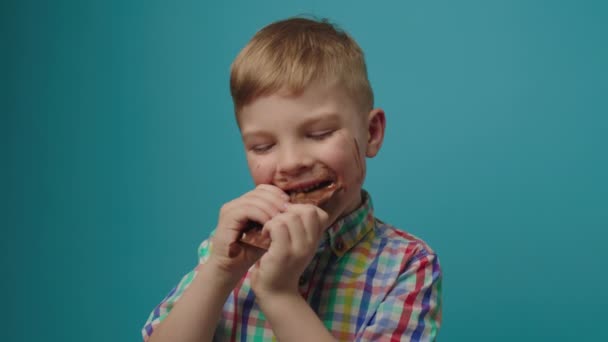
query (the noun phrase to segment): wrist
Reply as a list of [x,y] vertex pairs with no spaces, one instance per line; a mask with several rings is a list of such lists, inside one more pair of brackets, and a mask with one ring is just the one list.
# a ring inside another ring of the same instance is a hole
[[259,268],[253,272],[251,279],[251,287],[255,295],[258,302],[264,302],[268,301],[271,302],[288,299],[302,298],[297,281],[293,281],[292,279],[276,279],[272,280],[263,278]]
[[274,308],[280,308],[291,307],[291,305],[297,304],[305,301],[301,294],[297,290],[293,291],[284,291],[280,292],[276,291],[254,291],[256,296],[256,302],[265,313],[270,310]]
[[241,277],[233,273],[218,265],[210,258],[206,263],[197,265],[197,269],[199,273],[199,278],[205,280],[205,286],[212,287],[218,289],[226,289],[227,292],[230,292],[237,284]]
[[264,297],[260,302],[256,296],[259,306],[272,327],[274,333],[278,340],[283,341],[336,341],[316,314],[311,308],[305,299],[298,293],[294,295],[293,293],[283,293]]

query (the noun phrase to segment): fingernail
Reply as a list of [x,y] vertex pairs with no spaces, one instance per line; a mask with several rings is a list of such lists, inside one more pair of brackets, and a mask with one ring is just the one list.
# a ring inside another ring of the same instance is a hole
[[285,202],[282,207],[283,210],[287,210],[291,204],[292,203],[286,202]]

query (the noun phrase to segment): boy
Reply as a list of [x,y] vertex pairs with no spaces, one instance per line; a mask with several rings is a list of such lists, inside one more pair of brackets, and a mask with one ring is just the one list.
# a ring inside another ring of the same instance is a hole
[[[324,21],[294,18],[271,24],[258,32],[236,58],[231,68],[231,90],[250,172],[257,188],[222,206],[215,232],[199,248],[199,263],[168,295],[151,314],[142,332],[145,341],[263,341],[408,340],[435,340],[441,320],[441,273],[436,255],[424,242],[375,218],[370,196],[362,187],[365,174],[365,157],[374,157],[381,147],[385,129],[385,113],[373,106],[373,98],[362,51],[350,36]],[[242,238],[254,221],[263,227],[261,236],[271,241],[267,250],[243,243]]]

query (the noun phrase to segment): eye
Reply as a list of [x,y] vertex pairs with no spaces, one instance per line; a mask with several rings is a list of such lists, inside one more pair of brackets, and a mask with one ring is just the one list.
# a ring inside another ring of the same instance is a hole
[[256,145],[251,147],[250,150],[255,153],[258,154],[262,154],[268,152],[274,146],[271,144],[265,144],[261,145]]
[[331,136],[334,131],[332,130],[326,130],[322,131],[315,132],[308,134],[308,137],[314,140],[322,140]]

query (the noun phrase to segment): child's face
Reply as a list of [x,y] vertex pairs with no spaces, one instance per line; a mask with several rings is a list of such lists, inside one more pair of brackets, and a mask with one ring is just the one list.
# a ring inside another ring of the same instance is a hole
[[[295,192],[308,192],[313,193],[316,186],[322,187],[332,182],[337,183],[341,188],[322,208],[328,211],[332,222],[356,209],[361,203],[360,191],[365,175],[365,156],[373,157],[381,146],[384,129],[384,113],[379,108],[368,113],[361,113],[356,104],[340,86],[310,86],[300,95],[294,96],[281,92],[256,99],[240,111],[238,118],[246,153],[249,168],[255,184],[272,184],[282,189],[289,194]],[[380,140],[376,139],[379,123],[381,125]]]

